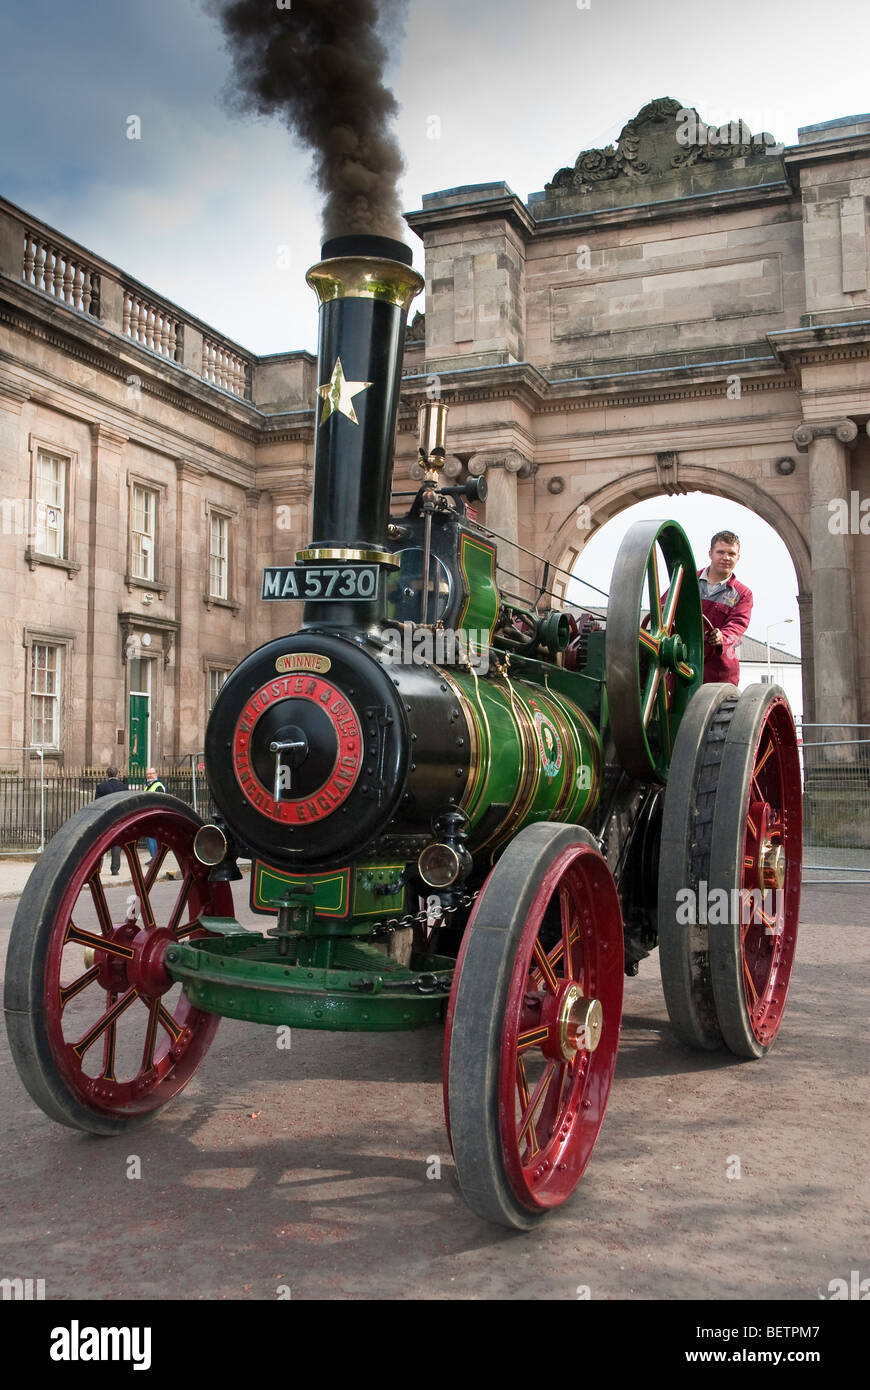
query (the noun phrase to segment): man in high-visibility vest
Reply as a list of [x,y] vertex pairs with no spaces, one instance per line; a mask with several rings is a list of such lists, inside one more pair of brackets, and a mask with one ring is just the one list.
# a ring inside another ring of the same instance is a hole
[[[146,792],[166,792],[165,786],[158,777],[156,769],[152,767],[146,768]],[[153,862],[157,854],[157,839],[148,837],[146,841],[148,846],[149,856],[148,865]]]

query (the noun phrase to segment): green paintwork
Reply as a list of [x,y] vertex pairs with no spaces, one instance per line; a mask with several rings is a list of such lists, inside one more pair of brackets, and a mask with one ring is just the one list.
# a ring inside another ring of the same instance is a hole
[[129,700],[129,772],[135,777],[143,777],[148,761],[148,713],[149,697],[143,694],[130,694]]
[[364,917],[393,915],[403,909],[404,886],[400,886],[396,892],[389,894],[375,894],[375,888],[394,883],[403,876],[405,864],[367,864],[354,867],[353,917]]
[[[319,874],[296,875],[256,860],[252,870],[251,907],[255,912],[274,914],[286,893],[309,883],[314,886],[313,904],[316,917],[333,919],[342,923],[340,930],[355,930],[349,919],[391,916],[403,910],[404,886],[389,894],[376,894],[374,888],[396,882],[403,875],[404,864],[370,863],[347,867]],[[363,924],[364,930],[371,930],[369,924]]]
[[490,641],[498,617],[500,598],[495,577],[496,552],[493,544],[468,533],[463,533],[460,539],[459,554],[459,564],[468,595],[458,623],[458,629],[474,633],[475,637],[482,632],[486,632],[486,643]]
[[[568,695],[547,688],[543,680],[551,668],[536,663],[541,674],[541,684],[519,678],[510,660],[507,674],[477,677],[473,671],[451,670],[452,679],[465,694],[475,723],[478,751],[462,805],[473,827],[468,841],[472,852],[495,848],[532,821],[551,820],[578,823],[596,802],[600,777],[601,750],[595,729]],[[505,809],[494,825],[491,808],[501,806]],[[525,675],[526,664],[517,662]],[[493,661],[502,654],[490,653]]]
[[254,911],[276,913],[279,904],[289,890],[297,889],[308,883],[314,886],[314,908],[317,915],[344,918],[348,916],[350,893],[350,868],[345,868],[325,873],[305,875],[294,875],[268,865],[257,859],[252,866],[251,906]]
[[[167,953],[166,968],[173,981],[180,981],[190,1002],[209,1012],[253,1022],[336,1031],[389,1031],[413,1029],[442,1021],[455,962],[448,958],[423,955],[412,958],[410,969],[403,967],[373,944],[338,938],[322,943],[332,948],[331,966],[298,963],[294,952],[305,942],[291,942],[291,955],[281,956],[275,941],[243,930],[231,930],[225,928],[216,939],[180,943]],[[429,992],[419,992],[414,983],[423,975]]]

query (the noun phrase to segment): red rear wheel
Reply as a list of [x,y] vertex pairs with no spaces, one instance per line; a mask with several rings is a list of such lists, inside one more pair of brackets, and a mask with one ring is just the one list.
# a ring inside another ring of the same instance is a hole
[[[12,1054],[26,1088],[45,1113],[63,1123],[95,1133],[116,1133],[158,1109],[182,1089],[202,1060],[218,1026],[219,1018],[194,1007],[163,969],[163,956],[170,943],[206,935],[199,923],[200,915],[231,916],[232,900],[228,883],[209,884],[209,870],[193,856],[192,841],[202,821],[179,800],[160,794],[121,793],[85,807],[62,826],[30,876],[13,923],[7,963],[5,1005]],[[103,859],[114,844],[120,846],[133,884],[107,887],[100,876]],[[156,894],[154,885],[171,855],[177,863],[181,878]],[[157,855],[149,867],[141,862],[137,845],[144,837],[158,841]]]
[[796,949],[802,869],[802,824],[801,779],[795,727],[786,697],[777,687],[758,685],[744,691],[736,707],[726,736],[712,828],[710,855],[710,886],[726,890],[734,904],[726,922],[709,927],[710,969],[719,1025],[728,1048],[743,1057],[760,1057],[771,1047],[782,1021]]
[[526,1229],[569,1197],[590,1159],[604,1116],[616,1059],[623,990],[623,934],[618,895],[608,867],[588,832],[573,826],[537,824],[517,835],[486,882],[466,931],[449,1004],[445,1045],[445,1091],[453,1151],[462,1191],[476,1214],[505,1225]]

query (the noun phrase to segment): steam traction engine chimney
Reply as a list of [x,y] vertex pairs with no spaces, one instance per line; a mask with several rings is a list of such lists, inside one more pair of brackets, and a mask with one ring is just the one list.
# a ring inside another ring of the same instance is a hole
[[[319,298],[318,395],[316,406],[312,544],[296,556],[299,563],[391,564],[387,533],[394,441],[407,311],[425,282],[411,267],[412,251],[402,242],[381,236],[349,235],[330,239],[322,245],[323,260],[308,271],[307,279]],[[377,595],[369,603],[306,602],[303,625],[374,627],[383,616],[384,578],[381,574]]]

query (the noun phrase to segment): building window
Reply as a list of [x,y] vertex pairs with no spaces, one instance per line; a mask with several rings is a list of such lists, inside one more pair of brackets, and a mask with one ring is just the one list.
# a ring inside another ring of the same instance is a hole
[[162,594],[168,593],[169,586],[162,571],[164,567],[161,551],[161,529],[166,513],[166,485],[154,478],[127,473],[128,501],[127,550],[128,554],[125,581],[129,591],[135,588],[148,588]]
[[30,486],[25,551],[25,559],[31,570],[42,564],[55,566],[65,570],[72,579],[82,567],[75,559],[76,540],[73,522],[76,512],[75,501],[77,454],[66,448],[64,442],[31,434],[27,437],[30,459]]
[[229,518],[212,510],[209,514],[209,596],[213,598],[229,599]]
[[152,582],[155,578],[156,521],[158,495],[155,491],[134,483],[132,490],[131,511],[132,545],[131,550],[131,575],[133,579]]
[[36,550],[43,555],[65,559],[65,520],[67,512],[67,478],[69,459],[40,448],[37,453],[36,468]]
[[59,646],[33,642],[31,646],[30,691],[30,719],[31,731],[30,742],[33,747],[59,747],[60,723],[61,659],[61,650]]
[[208,670],[208,708],[209,713],[213,707],[219,692],[227,678],[228,671],[221,668],[210,667]]

